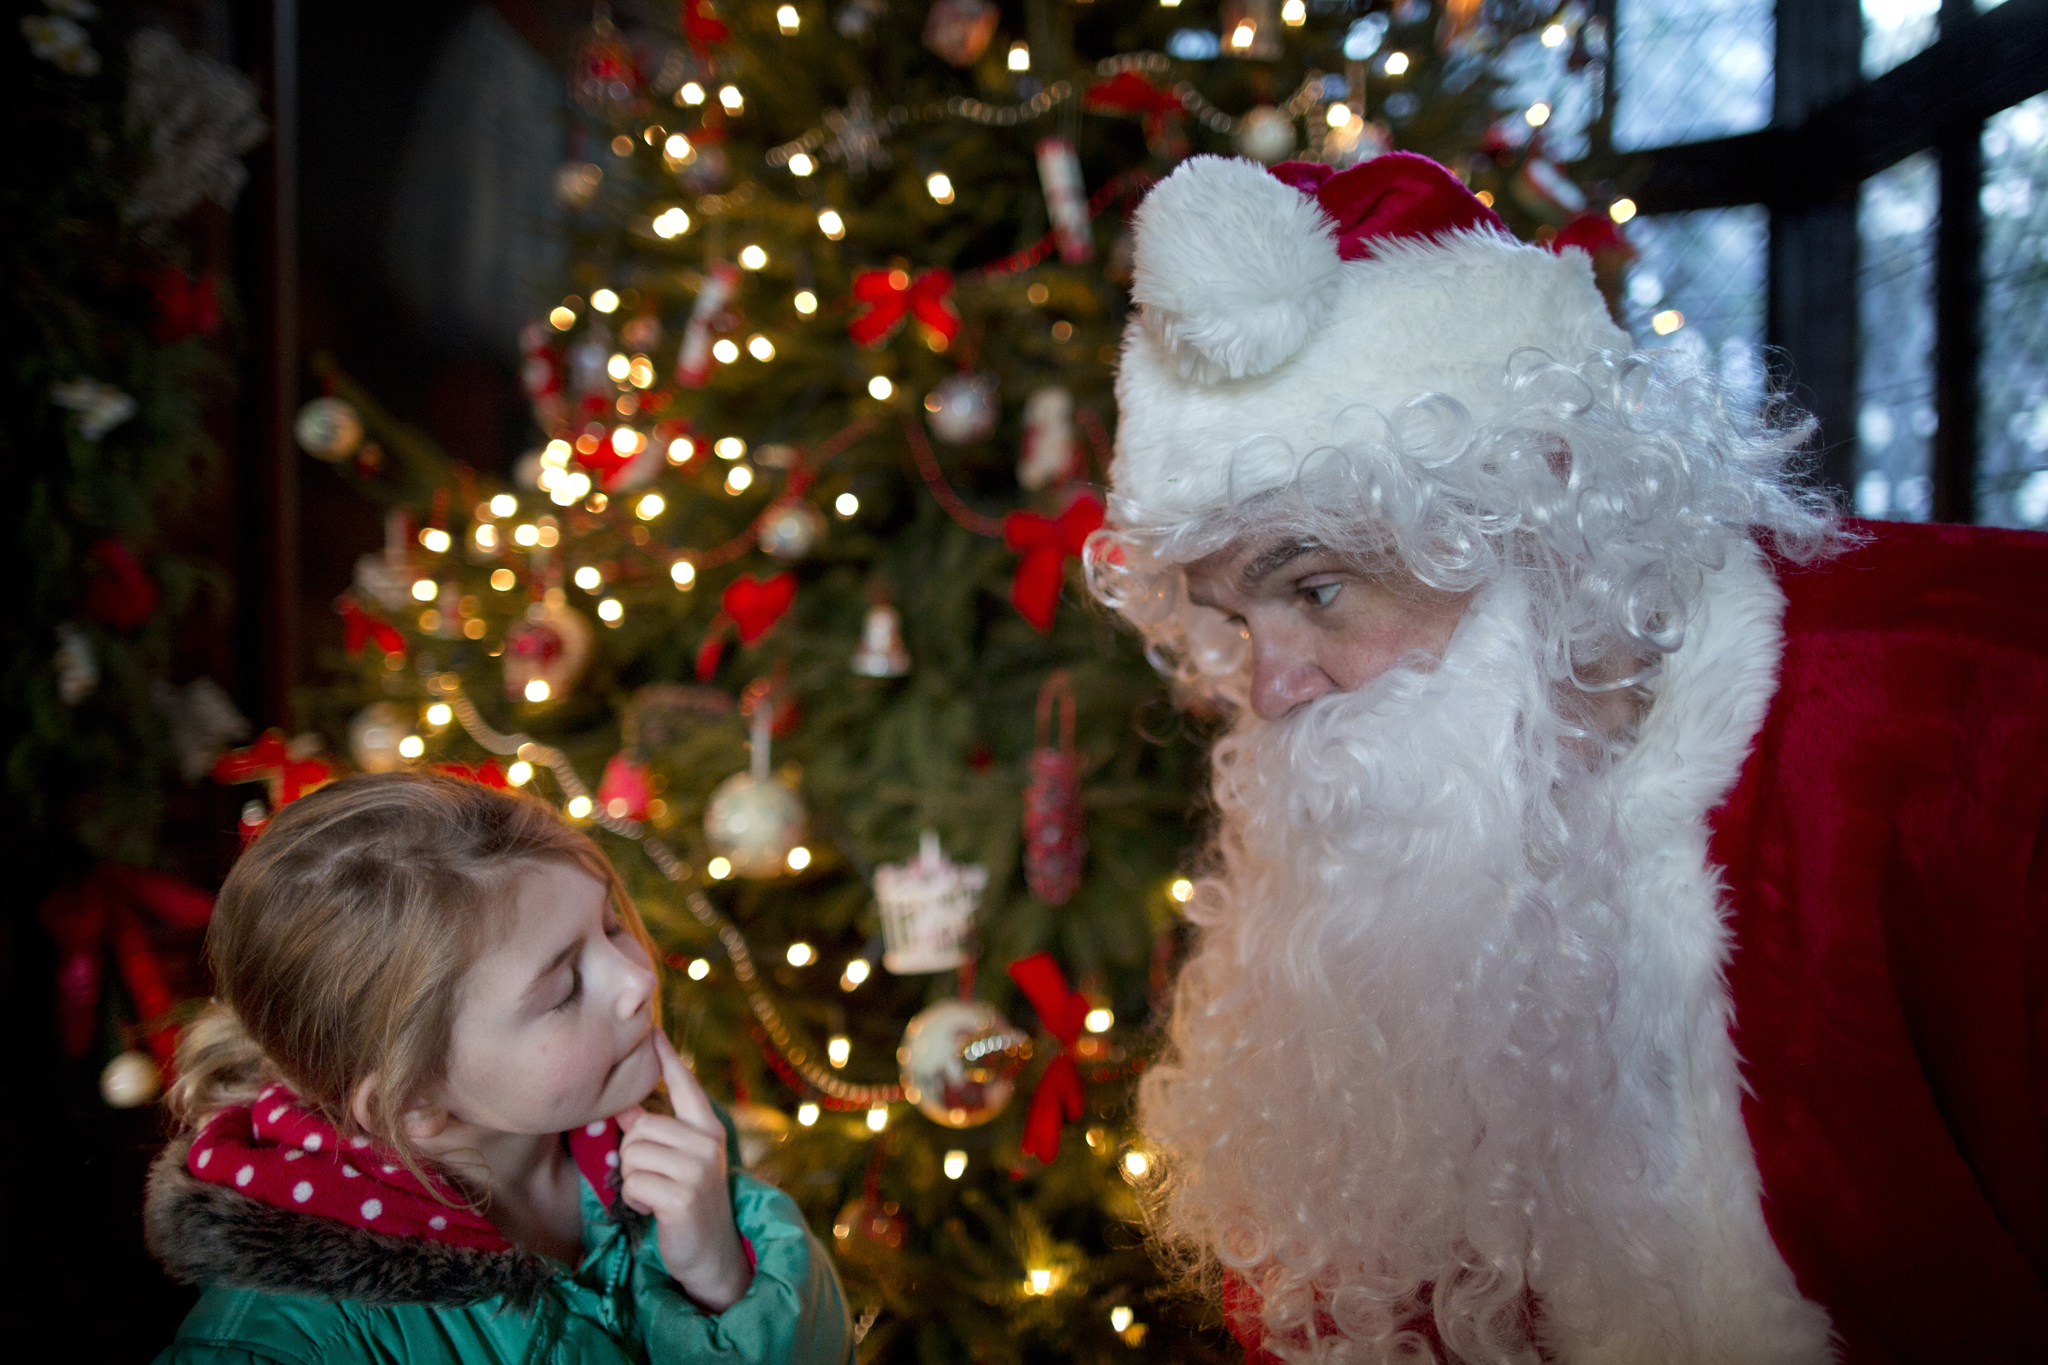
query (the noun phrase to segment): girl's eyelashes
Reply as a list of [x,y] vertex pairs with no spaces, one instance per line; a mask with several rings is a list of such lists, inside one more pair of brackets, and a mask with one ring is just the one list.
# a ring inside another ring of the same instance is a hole
[[580,966],[571,965],[571,983],[568,993],[554,1009],[559,1010],[566,1008],[572,1004],[580,997],[582,985]]

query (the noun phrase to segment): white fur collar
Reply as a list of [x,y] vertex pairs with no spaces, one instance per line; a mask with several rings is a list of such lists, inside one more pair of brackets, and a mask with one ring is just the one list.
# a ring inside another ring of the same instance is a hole
[[[1619,818],[1634,855],[1625,891],[1631,924],[1612,1036],[1633,1041],[1621,1063],[1627,1097],[1653,1117],[1649,1161],[1670,1214],[1698,1258],[1679,1291],[1690,1362],[1815,1362],[1830,1359],[1826,1311],[1802,1297],[1762,1218],[1760,1176],[1741,1113],[1742,1081],[1730,1030],[1733,1010],[1725,975],[1731,945],[1718,870],[1708,862],[1708,815],[1732,790],[1776,692],[1786,601],[1760,551],[1747,544],[1724,570],[1711,575],[1682,647],[1669,661],[1636,745],[1616,766]],[[1566,1351],[1573,1363],[1670,1360],[1667,1348],[1624,1334],[1593,1347]]]

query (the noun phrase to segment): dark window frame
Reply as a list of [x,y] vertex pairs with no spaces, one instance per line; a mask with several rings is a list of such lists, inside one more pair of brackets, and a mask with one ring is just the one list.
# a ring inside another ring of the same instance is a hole
[[[1975,521],[1981,301],[1983,124],[1998,112],[2048,89],[2048,0],[2012,0],[1980,14],[1971,0],[1942,0],[1937,41],[1874,81],[1861,76],[1862,16],[1859,0],[1777,0],[1773,123],[1757,132],[1636,152],[1612,152],[1613,92],[1629,79],[1626,69],[1614,69],[1591,133],[1592,151],[1574,169],[1582,183],[1606,180],[1648,215],[1762,204],[1771,215],[1765,341],[1775,380],[1820,421],[1816,476],[1847,494],[1856,471],[1858,194],[1863,181],[1919,151],[1935,150],[1941,167],[1935,252],[1933,519],[1954,522]],[[1615,0],[1595,0],[1593,8],[1614,34]]]

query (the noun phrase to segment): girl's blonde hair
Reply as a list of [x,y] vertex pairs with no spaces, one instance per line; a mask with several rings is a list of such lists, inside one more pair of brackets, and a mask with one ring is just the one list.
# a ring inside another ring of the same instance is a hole
[[[459,984],[512,893],[511,883],[521,867],[543,860],[574,865],[607,885],[620,918],[658,966],[660,958],[616,871],[595,844],[540,799],[450,777],[396,773],[344,778],[285,807],[235,864],[218,897],[206,943],[218,995],[182,1037],[168,1103],[182,1124],[195,1129],[221,1108],[251,1101],[266,1084],[282,1080],[345,1134],[363,1133],[393,1148],[416,1172],[420,1158],[405,1137],[401,1116],[444,1079]],[[365,1126],[356,1122],[351,1101],[361,1081],[375,1073]],[[660,1027],[658,989],[651,1005]]]

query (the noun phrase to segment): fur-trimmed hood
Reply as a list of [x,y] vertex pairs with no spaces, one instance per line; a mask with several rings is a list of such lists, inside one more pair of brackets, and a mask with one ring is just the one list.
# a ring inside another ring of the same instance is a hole
[[[488,1251],[375,1232],[325,1218],[279,1208],[193,1177],[185,1165],[192,1138],[189,1134],[170,1143],[151,1166],[144,1206],[145,1243],[174,1279],[190,1284],[212,1284],[375,1304],[411,1303],[458,1307],[500,1297],[521,1310],[531,1307],[557,1271],[547,1259],[521,1248]],[[615,1201],[611,1216],[636,1235],[645,1220]]]

